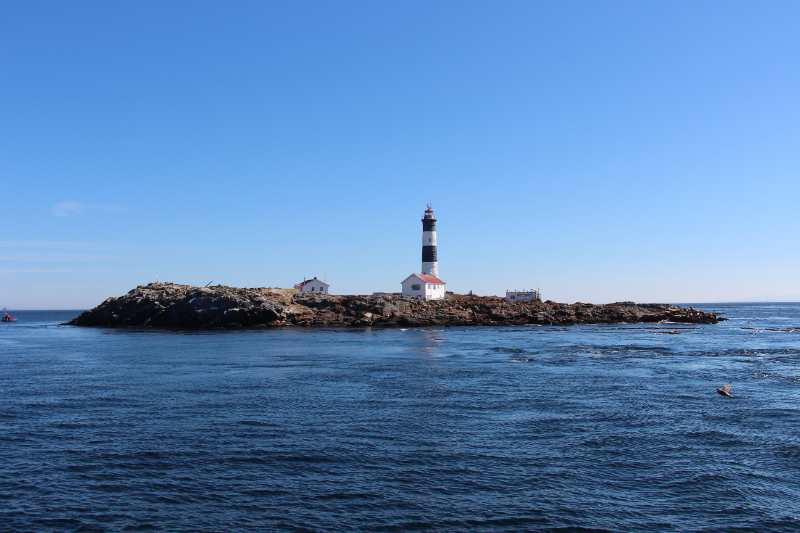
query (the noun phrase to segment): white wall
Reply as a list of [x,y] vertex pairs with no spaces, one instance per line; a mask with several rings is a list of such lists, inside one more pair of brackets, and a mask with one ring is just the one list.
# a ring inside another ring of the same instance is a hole
[[422,269],[421,274],[427,274],[432,275],[438,278],[438,261],[436,262],[422,262]]
[[[517,301],[535,301],[538,297],[538,293],[535,291],[526,292],[512,291],[506,291],[506,298],[510,300]],[[514,296],[514,298],[511,297]]]
[[320,292],[326,294],[328,293],[328,287],[326,287],[324,283],[318,280],[312,280],[301,287],[301,292],[308,292],[312,291],[312,286],[314,292]]
[[[417,277],[412,277],[402,282],[402,296],[415,296],[419,297],[424,296],[424,291],[421,289],[425,286]],[[410,286],[415,285],[419,285],[420,289],[418,290],[412,290]]]
[[[427,284],[418,278],[412,276],[402,283],[402,296],[408,296],[421,297],[427,300],[433,300],[444,299],[445,295],[445,284]],[[412,290],[412,285],[419,285],[419,290]]]
[[432,300],[437,300],[445,298],[445,284],[428,284],[431,288],[427,290],[427,298],[425,299]]

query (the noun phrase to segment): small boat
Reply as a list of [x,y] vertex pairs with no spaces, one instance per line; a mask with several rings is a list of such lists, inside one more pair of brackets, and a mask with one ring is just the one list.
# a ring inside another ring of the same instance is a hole
[[16,318],[11,316],[7,313],[4,313],[1,320],[0,321],[5,322],[17,321],[16,320]]

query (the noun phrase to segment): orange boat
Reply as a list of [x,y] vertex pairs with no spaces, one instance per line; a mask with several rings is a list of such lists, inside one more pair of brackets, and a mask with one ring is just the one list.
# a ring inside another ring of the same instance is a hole
[[11,316],[7,313],[4,313],[1,320],[0,321],[5,322],[17,321],[15,320],[17,319]]

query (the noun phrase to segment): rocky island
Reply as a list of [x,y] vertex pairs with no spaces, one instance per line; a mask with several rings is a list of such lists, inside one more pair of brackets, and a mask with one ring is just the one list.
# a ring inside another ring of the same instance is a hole
[[723,319],[713,314],[667,304],[638,304],[627,302],[599,305],[585,303],[565,304],[553,302],[513,302],[495,296],[475,297],[448,294],[447,299],[431,301],[397,295],[343,296],[305,292],[289,296],[262,292],[258,290],[224,286],[202,287],[169,283],[151,283],[134,289],[122,297],[110,297],[98,306],[83,313],[65,324],[80,326],[172,328],[267,328],[292,326],[299,327],[381,327],[539,325],[557,325],[672,322],[713,324]]

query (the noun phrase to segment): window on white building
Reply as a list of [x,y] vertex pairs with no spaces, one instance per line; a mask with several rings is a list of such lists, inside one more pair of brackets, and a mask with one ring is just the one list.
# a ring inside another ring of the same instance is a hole
[[411,290],[420,290],[420,285],[418,284],[412,284],[411,286]]

